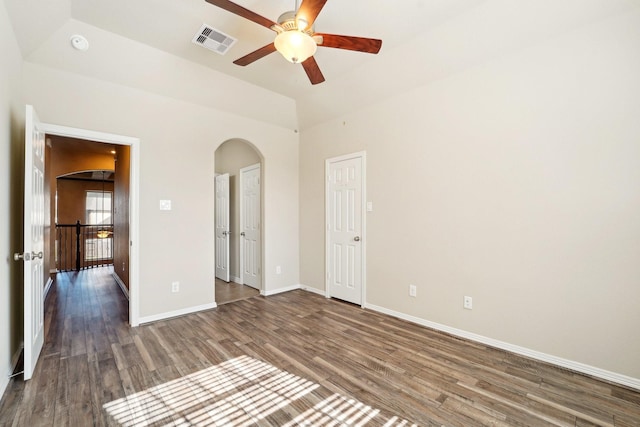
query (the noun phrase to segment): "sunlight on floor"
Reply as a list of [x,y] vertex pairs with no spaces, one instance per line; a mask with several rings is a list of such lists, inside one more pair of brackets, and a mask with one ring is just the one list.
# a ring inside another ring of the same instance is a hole
[[216,426],[221,425],[238,427],[252,425],[273,416],[278,418],[273,424],[289,427],[298,425],[307,426],[347,425],[361,426],[375,419],[375,425],[394,426],[408,426],[413,424],[395,417],[385,420],[379,417],[380,411],[351,398],[329,393],[320,393],[320,385],[278,369],[267,363],[246,356],[242,356],[106,404],[103,409],[121,426],[178,425]]

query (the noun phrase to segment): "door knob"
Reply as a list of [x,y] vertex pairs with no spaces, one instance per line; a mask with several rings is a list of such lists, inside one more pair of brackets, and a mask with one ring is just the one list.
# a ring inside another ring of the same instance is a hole
[[37,253],[35,252],[28,253],[30,252],[20,253],[14,253],[14,260],[17,261],[21,260],[28,261],[38,259],[42,259],[43,257],[43,252],[41,251]]
[[222,234],[224,236],[226,236],[228,234],[227,231],[223,231]]
[[245,232],[241,232],[240,235],[244,237],[245,236]]
[[354,241],[358,242],[359,240],[360,242],[360,237],[359,236],[355,236],[354,239]]

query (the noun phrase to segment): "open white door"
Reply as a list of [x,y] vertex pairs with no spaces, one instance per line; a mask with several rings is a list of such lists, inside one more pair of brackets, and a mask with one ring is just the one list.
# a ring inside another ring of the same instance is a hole
[[333,297],[359,305],[363,303],[364,251],[363,242],[364,220],[363,215],[364,193],[363,183],[364,167],[364,152],[350,156],[346,156],[327,160],[326,214],[327,228],[327,296]]
[[260,195],[261,191],[260,182],[260,164],[257,164],[240,169],[241,204],[240,208],[241,216],[241,245],[240,268],[241,279],[242,283],[257,289],[261,289],[261,280],[260,276],[261,268],[261,243],[260,239],[261,215],[261,200]]
[[216,277],[228,283],[230,279],[229,256],[229,251],[230,241],[229,237],[230,231],[229,216],[229,174],[217,175],[215,181],[215,191],[216,195],[215,204],[215,218],[216,242],[215,246],[216,256]]
[[40,123],[32,106],[27,104],[26,108],[24,202],[24,252],[14,254],[15,261],[24,260],[24,380],[32,378],[44,341],[44,277],[43,267],[44,235],[44,170],[45,134],[41,129]]

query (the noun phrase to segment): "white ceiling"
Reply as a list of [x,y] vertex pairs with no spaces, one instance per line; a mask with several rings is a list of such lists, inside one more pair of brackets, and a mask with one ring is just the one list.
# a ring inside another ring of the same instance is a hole
[[[19,45],[26,60],[112,81],[125,78],[105,67],[84,67],[71,56],[69,37],[79,31],[88,38],[92,55],[100,55],[100,39],[106,32],[119,36],[106,44],[113,44],[122,38],[131,40],[215,71],[250,83],[294,100],[297,108],[297,122],[293,127],[305,128],[393,95],[447,76],[478,64],[518,51],[586,24],[640,6],[640,0],[410,0],[400,1],[366,0],[328,0],[316,22],[316,31],[383,39],[383,47],[378,55],[324,48],[318,48],[316,59],[326,79],[324,83],[312,87],[300,65],[288,63],[276,52],[246,67],[233,65],[234,60],[273,41],[275,32],[199,0],[5,0]],[[223,56],[190,43],[193,37],[204,22],[238,39],[237,43]],[[236,0],[238,4],[275,21],[281,13],[294,8],[295,0]],[[135,70],[136,56],[134,51],[127,63],[129,70]]]

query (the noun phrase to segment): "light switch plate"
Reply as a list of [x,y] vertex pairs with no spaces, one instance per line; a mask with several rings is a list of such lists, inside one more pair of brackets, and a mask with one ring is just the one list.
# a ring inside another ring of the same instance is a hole
[[160,210],[163,211],[170,211],[171,209],[171,200],[160,200],[159,205]]
[[366,203],[366,208],[367,212],[372,212],[373,210],[373,206],[372,201],[371,203],[370,201]]

